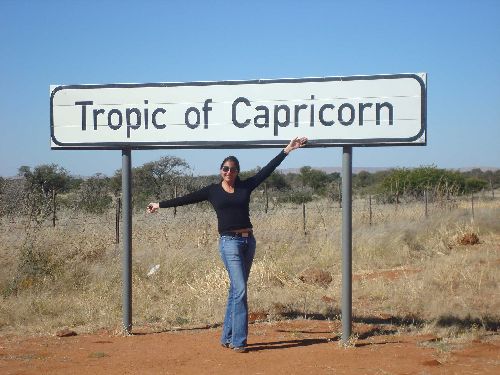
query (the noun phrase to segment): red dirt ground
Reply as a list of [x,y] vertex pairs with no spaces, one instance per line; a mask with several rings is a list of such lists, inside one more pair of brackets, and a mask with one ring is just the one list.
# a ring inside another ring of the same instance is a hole
[[0,337],[0,374],[8,374],[200,374],[371,374],[375,375],[392,374],[498,374],[500,366],[500,335],[496,333],[460,346],[445,345],[432,336],[393,334],[395,327],[355,324],[353,332],[359,336],[350,347],[345,348],[338,344],[338,335],[341,330],[338,321],[294,320],[269,323],[255,323],[250,326],[249,353],[239,354],[218,345],[220,329],[198,329],[155,333],[147,330],[136,328],[132,336],[123,336],[105,332],[62,338],[53,336],[35,337],[25,337],[14,335]]

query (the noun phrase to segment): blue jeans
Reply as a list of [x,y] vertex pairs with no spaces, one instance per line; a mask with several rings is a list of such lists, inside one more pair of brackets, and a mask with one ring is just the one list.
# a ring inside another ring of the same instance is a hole
[[221,340],[221,344],[229,344],[234,347],[241,347],[247,345],[248,326],[247,282],[255,253],[256,245],[255,237],[251,236],[245,237],[221,236],[219,244],[219,251],[223,262],[229,275],[230,284]]

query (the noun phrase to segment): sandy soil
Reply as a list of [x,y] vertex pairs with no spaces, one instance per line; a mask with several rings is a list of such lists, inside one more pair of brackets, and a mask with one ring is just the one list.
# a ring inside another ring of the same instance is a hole
[[308,320],[294,320],[270,323],[255,323],[250,326],[249,353],[239,354],[218,345],[220,328],[182,330],[172,332],[156,332],[143,328],[135,328],[132,336],[115,335],[105,331],[62,338],[54,336],[26,337],[15,335],[0,337],[0,374],[240,374],[444,374],[498,374],[500,366],[500,335],[493,333],[481,339],[460,345],[445,344],[432,335],[401,335],[386,326],[355,324],[353,331],[359,337],[347,348],[339,345],[338,334],[342,331],[339,322]]

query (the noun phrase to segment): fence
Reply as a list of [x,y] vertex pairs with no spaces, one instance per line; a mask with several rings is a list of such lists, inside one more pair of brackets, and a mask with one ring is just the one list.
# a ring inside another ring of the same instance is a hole
[[[461,209],[473,222],[477,210],[484,205],[499,201],[499,194],[472,194],[468,196],[453,196],[448,199],[446,197],[438,199],[426,192],[420,199],[401,199],[397,202],[386,203],[384,197],[375,195],[355,196],[352,203],[353,224],[376,225],[402,219],[410,219],[418,220],[454,210]],[[322,198],[301,204],[283,203],[278,201],[277,197],[270,197],[266,194],[254,194],[250,209],[252,222],[256,223],[264,219],[268,215],[275,215],[278,211],[282,212],[283,217],[289,216],[293,218],[296,223],[296,230],[301,231],[306,236],[312,227],[319,226],[326,228],[333,226],[340,226],[342,209],[340,202],[336,202]],[[115,243],[119,243],[120,239],[121,211],[121,200],[117,198],[114,209],[101,215],[93,215],[75,211],[63,210],[59,213],[57,226],[65,226],[76,225],[83,221],[87,225],[101,225],[103,221],[114,224]],[[193,210],[200,211],[212,211],[210,204],[199,204],[197,208],[189,207],[183,207],[160,210],[171,216],[168,220],[184,220]],[[134,223],[148,220],[144,210],[135,210]],[[26,218],[20,217],[13,218],[9,217],[10,225],[14,224],[25,225]],[[43,225],[54,225],[53,219]]]

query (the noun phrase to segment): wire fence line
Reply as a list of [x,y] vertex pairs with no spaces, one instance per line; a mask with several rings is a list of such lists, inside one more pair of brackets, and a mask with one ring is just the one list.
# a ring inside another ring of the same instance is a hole
[[[479,194],[467,196],[455,196],[448,198],[437,198],[424,194],[423,198],[402,198],[398,203],[394,202],[388,203],[376,195],[357,196],[353,198],[352,207],[353,224],[376,225],[402,219],[420,220],[455,210],[460,210],[473,221],[478,210],[499,200],[500,194]],[[329,228],[333,226],[339,226],[341,222],[342,210],[340,202],[323,198],[300,204],[280,202],[273,198],[267,200],[262,196],[258,196],[251,200],[250,209],[252,222],[257,225],[261,222],[266,223],[268,219],[279,220],[283,217],[293,217],[293,228],[288,224],[287,230],[301,231],[306,235],[311,228],[319,227]],[[115,207],[102,214],[91,214],[73,210],[63,210],[58,214],[57,226],[62,227],[80,226],[85,227],[99,226],[107,228],[107,232],[114,232],[115,242],[120,243],[121,211],[121,201],[117,198]],[[171,209],[160,210],[160,222],[164,222],[167,227],[171,221],[193,223],[193,217],[205,217],[209,221],[216,222],[216,218],[212,208],[209,204],[204,203],[191,206],[179,207],[175,210]],[[141,210],[135,209],[132,222],[140,226],[151,225],[159,219],[153,215],[147,214],[145,209]],[[27,218],[20,217],[14,218],[1,218],[5,224],[16,227],[22,227],[27,225]],[[48,220],[43,226],[52,225]],[[280,225],[274,221],[272,225]]]

